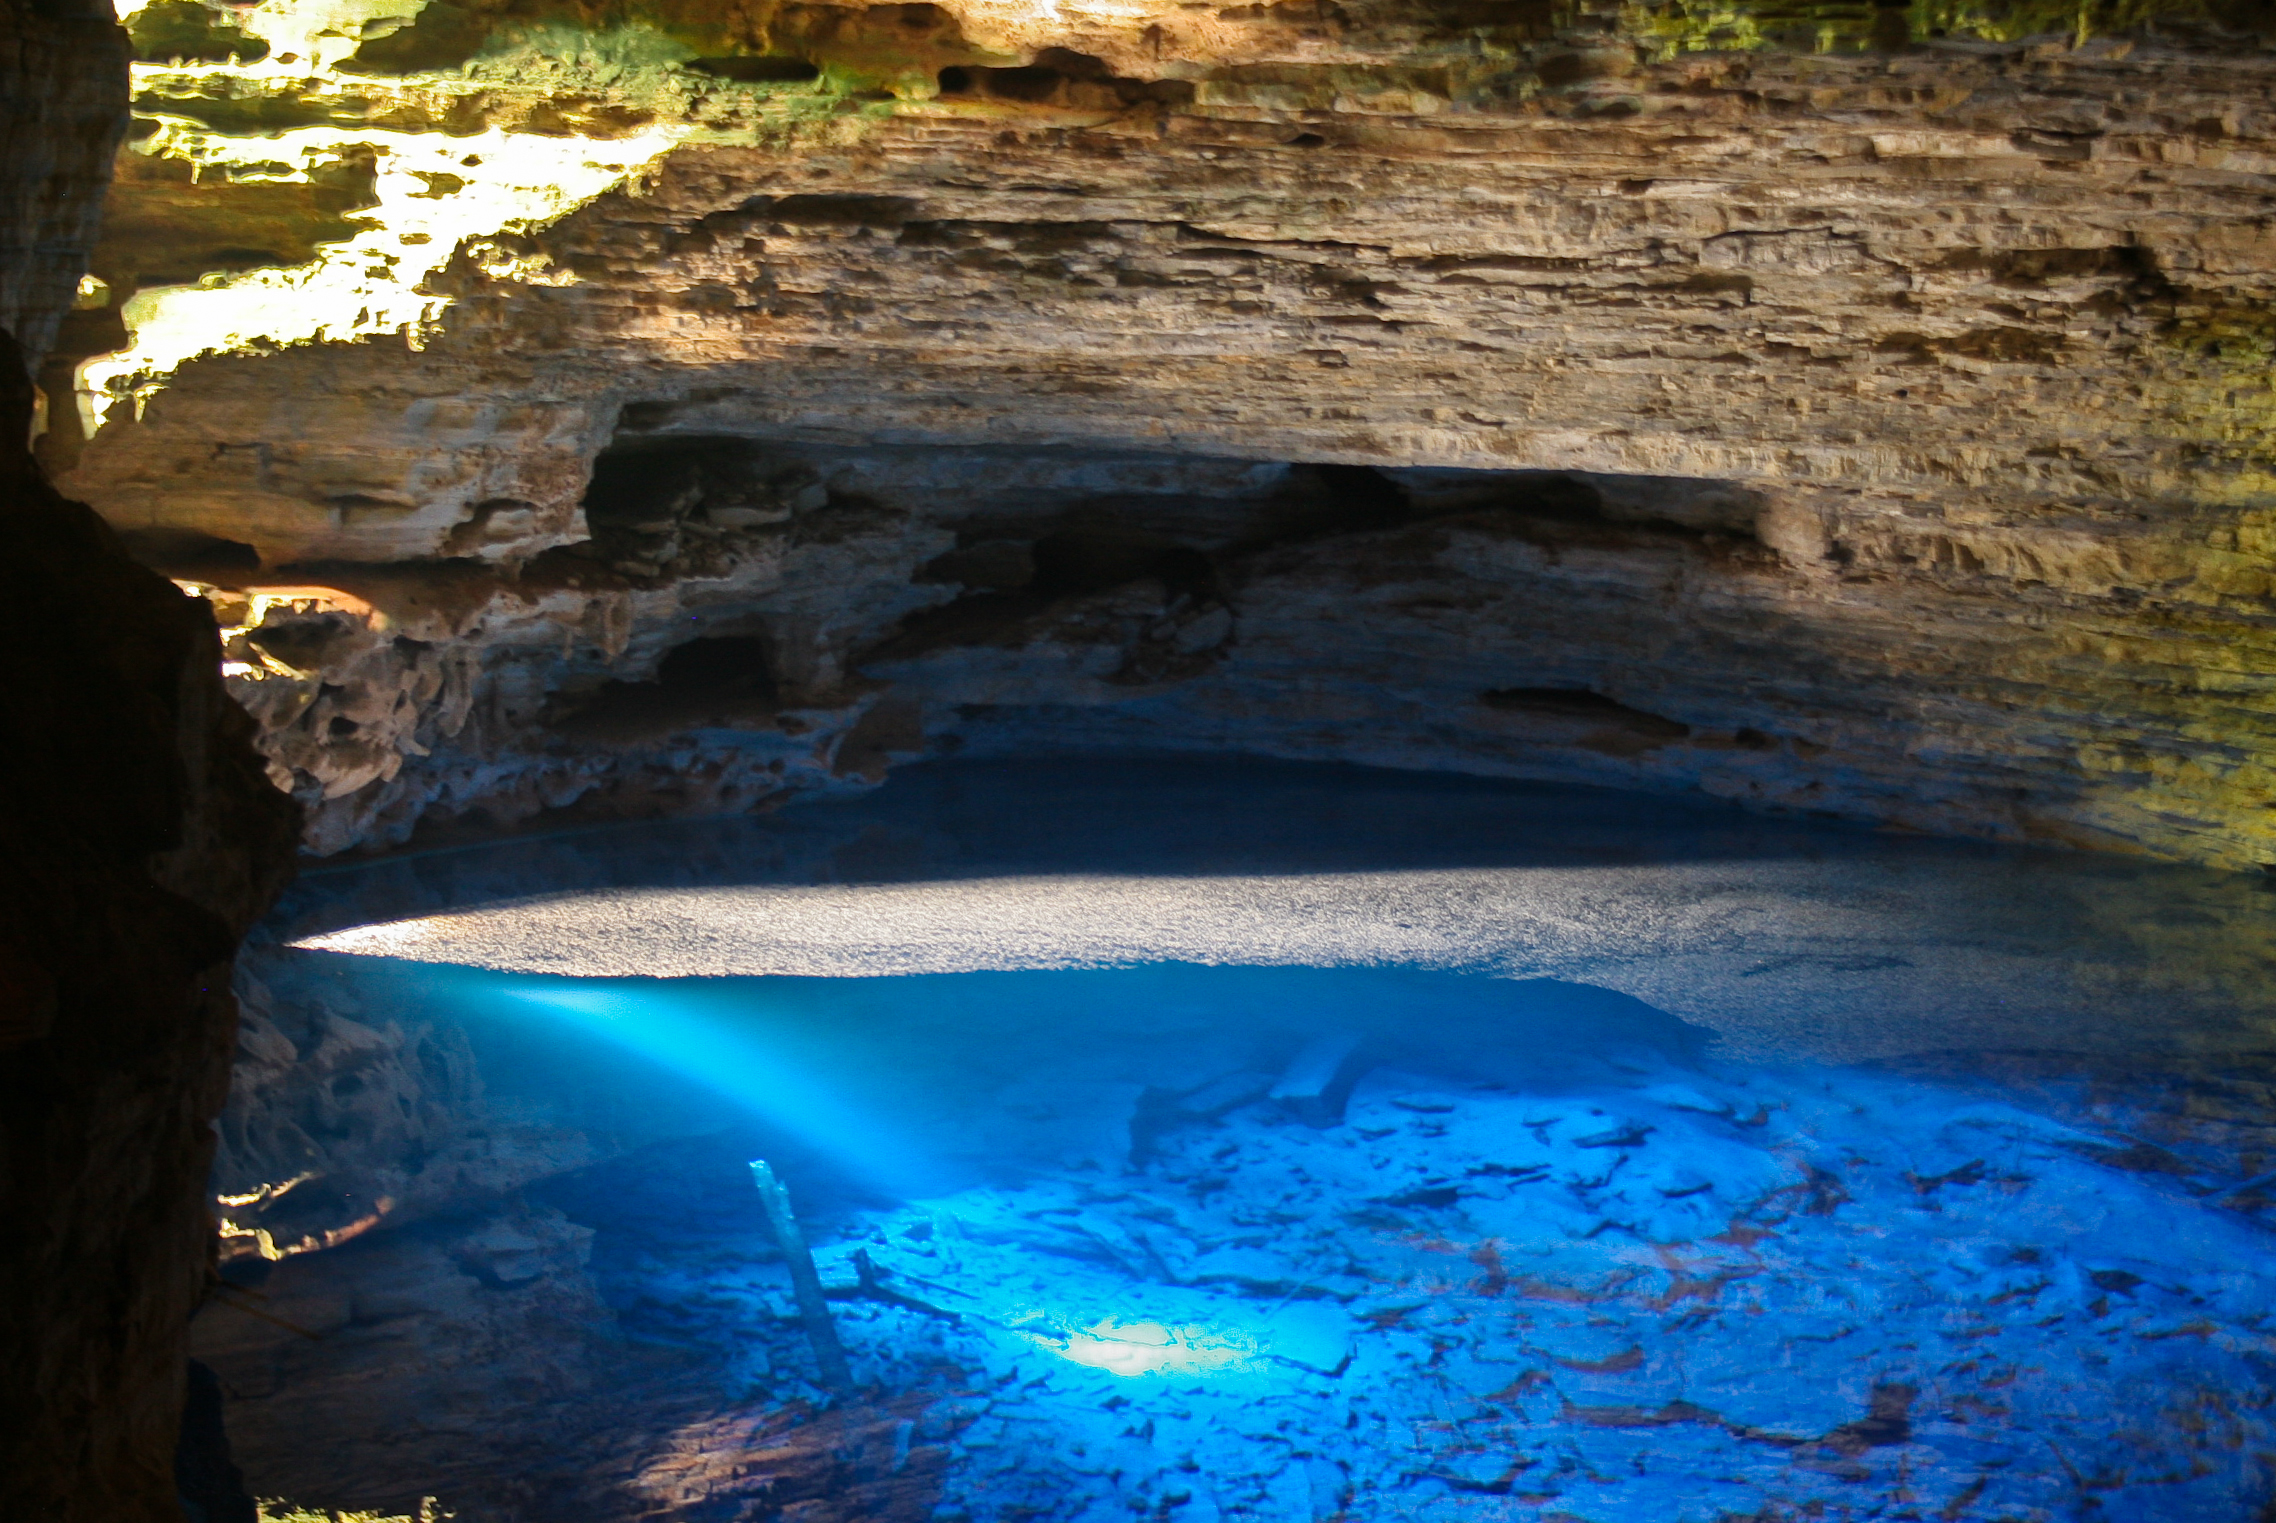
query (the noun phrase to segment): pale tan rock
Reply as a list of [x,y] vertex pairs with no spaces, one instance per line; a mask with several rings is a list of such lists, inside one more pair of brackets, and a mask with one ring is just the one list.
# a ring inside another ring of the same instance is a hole
[[[124,527],[250,546],[263,563],[479,560],[500,566],[493,614],[324,665],[325,698],[270,697],[271,754],[315,800],[319,849],[401,838],[427,807],[515,817],[617,789],[628,807],[722,807],[838,769],[829,750],[890,684],[923,735],[993,746],[1075,739],[1220,746],[1709,792],[1967,833],[2141,850],[2244,867],[2274,858],[2276,712],[2263,681],[2271,601],[2276,57],[2251,38],[2165,27],[2128,38],[1883,37],[1842,20],[1820,55],[1683,32],[1671,13],[1612,11],[1470,25],[1409,10],[1026,8],[976,3],[929,11],[810,7],[768,12],[735,55],[823,68],[821,83],[729,91],[690,66],[605,82],[624,118],[593,141],[670,128],[680,145],[556,222],[470,241],[425,289],[442,306],[413,334],[193,359],[86,442],[65,480]],[[1068,469],[1086,455],[1165,478],[1184,460],[1567,474],[1589,506],[1510,506],[1534,487],[1486,481],[1468,518],[1404,475],[1406,525],[1318,529],[1268,548],[1221,484],[1193,488],[1203,518]],[[765,761],[691,715],[647,761],[545,718],[601,680],[643,680],[680,637],[736,629],[773,640],[771,680],[838,716]],[[978,603],[1012,572],[918,568],[989,541],[1028,555],[1060,515],[1130,493],[1122,523],[1201,555],[1220,584],[1205,597],[1138,578],[1059,592],[1007,623]],[[611,528],[588,521],[587,475],[602,449],[745,440],[827,478],[759,502],[687,478]],[[454,109],[527,124],[570,65],[506,51],[449,74],[387,73],[363,99],[376,139]],[[587,538],[622,589],[532,593],[511,580]],[[1582,691],[1637,715],[1613,742],[1568,714],[1480,696],[1529,689]],[[925,544],[798,533],[866,496]],[[778,525],[806,548],[762,576],[716,570]],[[976,460],[1013,472],[996,501],[970,484]],[[153,93],[188,103],[193,81],[152,75]]]

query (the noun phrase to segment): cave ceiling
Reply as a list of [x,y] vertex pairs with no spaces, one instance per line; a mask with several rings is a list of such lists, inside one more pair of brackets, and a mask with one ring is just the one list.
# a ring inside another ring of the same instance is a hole
[[2259,3],[1431,3],[555,4],[529,0],[158,0],[130,12],[136,112],[92,274],[45,370],[45,462],[156,564],[211,594],[275,780],[310,805],[315,850],[391,844],[452,821],[744,808],[791,787],[861,787],[894,761],[948,750],[1177,745],[1673,789],[1917,828],[2254,866],[2276,858],[2276,388],[2276,23]]

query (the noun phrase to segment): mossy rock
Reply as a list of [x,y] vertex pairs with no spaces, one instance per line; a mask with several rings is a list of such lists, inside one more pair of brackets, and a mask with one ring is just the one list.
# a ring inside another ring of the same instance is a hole
[[154,0],[127,20],[126,27],[139,61],[160,63],[178,60],[217,63],[251,63],[266,58],[270,46],[265,40],[249,35],[224,16],[196,0]]

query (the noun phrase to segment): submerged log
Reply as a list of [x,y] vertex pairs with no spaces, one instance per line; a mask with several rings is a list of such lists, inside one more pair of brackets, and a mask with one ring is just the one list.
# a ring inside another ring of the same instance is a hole
[[749,1167],[772,1230],[788,1266],[796,1302],[816,1359],[822,1386],[836,1393],[847,1393],[853,1388],[852,1377],[831,1316],[813,1257],[794,1215],[787,1192],[766,1160],[751,1160]]
[[1308,1125],[1322,1129],[1339,1124],[1352,1089],[1365,1065],[1358,1060],[1360,1038],[1356,1032],[1340,1031],[1323,1034],[1309,1041],[1293,1058],[1267,1095]]

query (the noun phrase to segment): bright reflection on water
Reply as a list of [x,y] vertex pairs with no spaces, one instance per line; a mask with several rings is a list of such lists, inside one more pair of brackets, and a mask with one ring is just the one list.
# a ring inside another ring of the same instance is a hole
[[[930,831],[866,884],[844,853],[893,841],[890,799],[849,815],[827,851],[709,884],[645,867],[466,926],[422,916],[507,897],[441,862],[385,892],[345,886],[290,932],[381,922],[296,956],[377,1008],[418,1010],[468,1031],[496,1111],[610,1137],[618,1156],[536,1186],[533,1197],[596,1231],[592,1271],[627,1333],[704,1352],[706,1381],[742,1400],[821,1400],[781,1269],[742,1181],[741,1159],[772,1157],[806,1214],[857,1378],[916,1405],[897,1452],[942,1452],[937,1518],[1758,1520],[1764,1518],[2243,1520],[2276,1497],[2276,1333],[2268,1225],[2276,1120],[2267,1114],[2261,889],[2217,876],[1714,819],[1646,821],[1668,855],[1588,856],[1625,828],[1592,796],[1543,796],[1513,817],[1482,787],[1438,796],[1346,773],[1333,800],[1409,811],[1348,860],[1296,860],[1206,810],[1159,816],[1165,839],[1140,851],[1117,834],[1132,795],[1083,777],[982,807],[913,785]],[[675,947],[736,965],[860,971],[874,942],[927,945],[936,971],[879,976],[556,977],[530,967],[668,964]],[[1454,951],[1338,967],[1322,925]],[[1323,814],[1314,772],[1248,776],[1236,799]],[[1082,967],[1134,924],[1176,930],[1178,959]],[[1066,836],[976,860],[956,843],[1014,837],[1025,815],[1059,819]],[[1084,853],[1118,885],[1091,926],[1064,885]],[[1027,923],[1006,915],[1025,870],[1053,883]],[[1403,828],[1429,849],[1383,859]],[[984,965],[1011,938],[1024,966]],[[1458,833],[1470,860],[1431,857]]]

